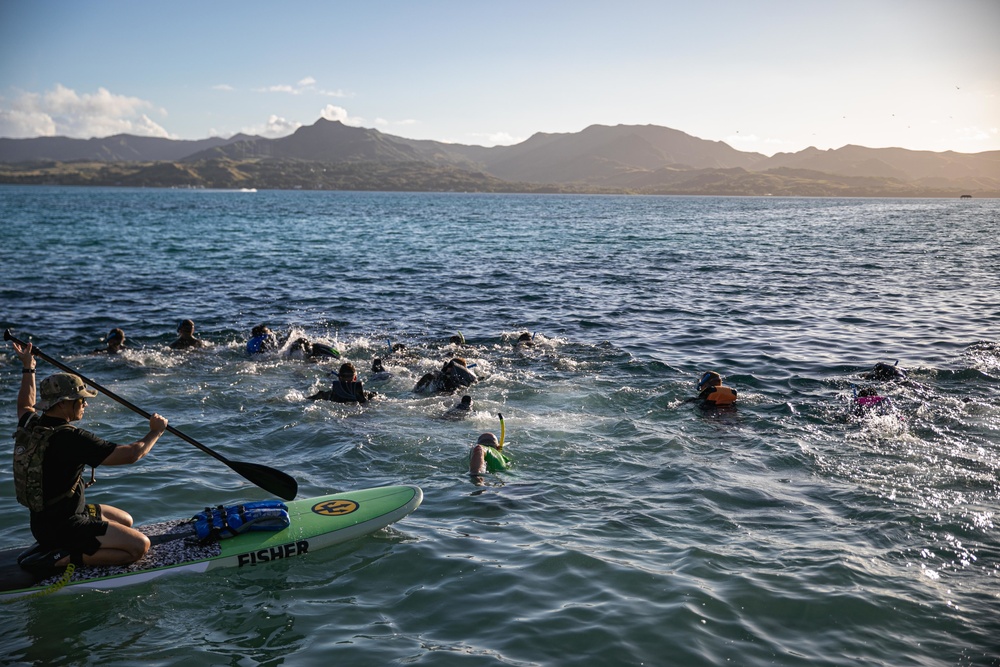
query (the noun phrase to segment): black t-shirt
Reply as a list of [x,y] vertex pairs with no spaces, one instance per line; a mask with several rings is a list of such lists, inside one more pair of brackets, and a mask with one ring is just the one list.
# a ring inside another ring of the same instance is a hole
[[[59,430],[52,436],[43,461],[43,494],[46,501],[64,493],[75,485],[73,494],[47,507],[41,512],[32,512],[31,520],[33,525],[37,520],[49,524],[58,523],[75,514],[83,513],[86,504],[83,483],[76,484],[86,466],[99,466],[118,446],[82,429],[71,427]],[[38,425],[52,428],[67,424],[66,420],[44,415],[39,416]],[[33,412],[27,412],[18,422],[23,427]]]

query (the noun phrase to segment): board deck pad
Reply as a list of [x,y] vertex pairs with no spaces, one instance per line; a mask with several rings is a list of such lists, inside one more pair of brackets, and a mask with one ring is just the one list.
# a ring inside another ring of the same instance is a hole
[[[376,531],[404,517],[418,507],[422,501],[422,492],[417,486],[401,485],[358,490],[287,502],[290,525],[279,531],[249,531],[231,538],[209,541],[201,541],[194,532],[194,519],[177,519],[136,527],[150,538],[151,548],[141,560],[126,566],[78,567],[60,588],[111,588],[152,579],[173,572],[200,572],[223,567],[251,567],[277,560],[301,555]],[[0,551],[0,596],[28,594],[45,591],[58,586],[64,577],[62,571],[40,579],[18,566],[16,559],[27,547]],[[201,508],[192,510],[192,516]]]

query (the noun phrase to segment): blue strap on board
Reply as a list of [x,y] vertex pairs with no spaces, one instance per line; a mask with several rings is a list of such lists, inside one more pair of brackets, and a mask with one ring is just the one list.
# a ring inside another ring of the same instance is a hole
[[194,516],[196,534],[203,540],[214,538],[229,538],[249,530],[256,531],[278,531],[290,526],[290,518],[285,504],[277,500],[265,500],[229,506],[206,507],[203,511]]

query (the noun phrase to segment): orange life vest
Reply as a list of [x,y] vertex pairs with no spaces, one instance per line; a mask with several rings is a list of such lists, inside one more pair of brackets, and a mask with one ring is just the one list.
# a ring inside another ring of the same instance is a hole
[[724,405],[729,405],[735,402],[738,393],[733,389],[727,386],[719,385],[714,387],[705,399],[708,403],[719,406]]

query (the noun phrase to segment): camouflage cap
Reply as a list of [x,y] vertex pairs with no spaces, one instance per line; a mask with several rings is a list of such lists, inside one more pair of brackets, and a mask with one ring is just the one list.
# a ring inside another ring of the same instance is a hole
[[92,390],[88,390],[80,377],[69,373],[56,373],[42,380],[39,387],[41,398],[41,407],[46,410],[51,408],[61,401],[82,398],[96,397],[98,392]]

